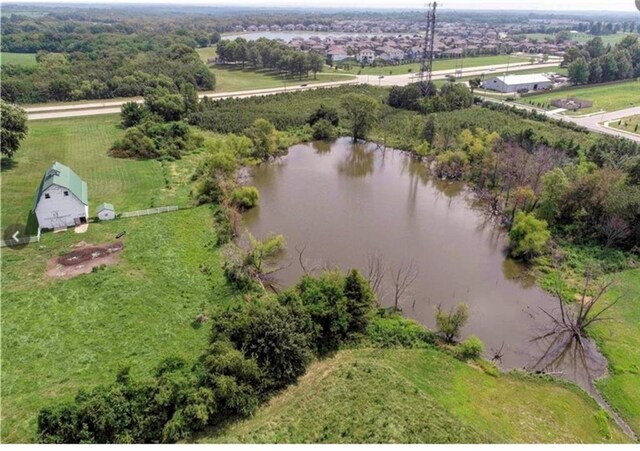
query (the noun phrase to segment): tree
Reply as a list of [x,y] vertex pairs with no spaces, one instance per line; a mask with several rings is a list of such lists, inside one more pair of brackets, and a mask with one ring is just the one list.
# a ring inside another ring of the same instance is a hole
[[148,110],[145,106],[133,101],[124,103],[121,108],[121,124],[124,128],[128,128],[139,125],[142,121],[148,114]]
[[339,123],[339,117],[338,112],[335,108],[326,106],[325,104],[321,104],[319,108],[310,116],[308,120],[309,124],[313,125],[317,122],[322,119],[329,121],[332,126],[337,126]]
[[374,98],[361,94],[351,94],[342,95],[341,102],[351,126],[351,135],[354,141],[358,139],[364,139],[368,133],[377,121],[380,107],[378,103]]
[[431,147],[434,142],[436,135],[436,128],[437,130],[435,116],[436,115],[430,114],[426,116],[426,117],[421,136],[422,139],[428,142]]
[[347,311],[350,316],[349,327],[349,334],[355,334],[364,333],[370,321],[373,310],[376,304],[376,299],[374,293],[367,280],[361,275],[359,271],[351,269],[345,278],[344,287],[344,294],[347,300]]
[[145,91],[144,100],[145,98],[145,104],[153,114],[155,113],[162,117],[165,121],[175,121],[180,120],[182,116],[186,111],[185,102],[182,96],[178,94],[172,93],[166,88],[162,87],[150,88]]
[[16,105],[0,100],[0,121],[1,123],[0,146],[1,153],[11,158],[15,152],[19,149],[21,142],[25,137],[28,131],[27,122],[27,114],[23,109]]
[[601,37],[598,36],[588,41],[585,47],[586,50],[589,54],[591,58],[597,58],[603,55],[605,52],[603,41]]
[[480,87],[482,83],[482,80],[479,78],[473,78],[468,82],[472,95],[474,91],[474,90]]
[[586,61],[582,56],[569,65],[568,72],[570,78],[574,84],[582,84],[586,83],[589,79],[589,67]]
[[251,139],[254,146],[254,157],[262,160],[266,160],[277,152],[277,142],[278,138],[277,131],[271,122],[262,118],[260,118],[255,120],[252,126],[246,130],[244,134]]
[[313,72],[315,80],[317,77],[317,73],[322,71],[325,62],[323,56],[317,53],[310,53],[308,62],[309,64],[309,69]]
[[560,168],[556,168],[543,175],[542,179],[542,186],[540,200],[537,211],[541,219],[546,220],[548,224],[552,224],[555,220],[556,213],[559,211],[559,206],[562,198],[569,188],[569,181],[564,171]]
[[525,260],[529,260],[534,257],[543,253],[551,236],[546,221],[537,219],[534,214],[521,212],[516,213],[514,224],[509,234],[510,242],[510,254],[515,258],[519,258]]
[[315,140],[327,140],[332,139],[336,137],[336,132],[334,127],[327,119],[321,119],[313,125],[313,130],[312,135]]
[[453,310],[453,308],[448,312],[442,309],[440,305],[437,307],[436,314],[436,323],[437,331],[444,339],[447,343],[453,343],[459,335],[462,328],[468,322],[468,306],[464,303],[459,303]]

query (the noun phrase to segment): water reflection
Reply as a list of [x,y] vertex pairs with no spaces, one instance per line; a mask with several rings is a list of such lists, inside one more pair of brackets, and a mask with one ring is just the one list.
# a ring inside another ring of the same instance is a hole
[[540,310],[554,308],[555,300],[538,288],[519,264],[505,258],[505,233],[495,227],[492,221],[470,202],[462,184],[432,180],[425,165],[398,151],[378,149],[372,145],[351,143],[349,139],[337,139],[326,152],[322,144],[317,143],[294,146],[279,164],[259,166],[254,173],[254,183],[260,191],[260,206],[246,213],[244,217],[247,226],[257,238],[280,232],[287,240],[287,249],[282,258],[294,263],[277,275],[284,286],[295,283],[304,272],[298,262],[296,247],[306,246],[305,256],[313,266],[334,266],[344,270],[355,267],[366,273],[368,257],[375,252],[383,258],[387,273],[381,287],[389,294],[381,299],[382,305],[392,305],[394,300],[389,287],[389,272],[405,263],[412,262],[420,275],[399,303],[404,313],[431,328],[435,327],[434,314],[437,304],[449,309],[462,300],[470,306],[470,321],[463,331],[463,337],[474,334],[484,341],[489,359],[499,350],[503,368],[532,368],[543,372],[545,368],[582,383],[579,374],[597,373],[599,368],[581,368],[569,351],[562,359],[541,360],[548,338],[535,340],[552,328],[551,320]]

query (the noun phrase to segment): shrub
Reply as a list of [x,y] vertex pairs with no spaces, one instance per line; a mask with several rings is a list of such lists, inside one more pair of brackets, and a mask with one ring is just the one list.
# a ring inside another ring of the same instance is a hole
[[516,214],[513,227],[509,233],[510,245],[510,255],[516,258],[527,260],[541,254],[545,251],[551,235],[548,229],[546,221],[537,219],[533,213],[525,213],[521,211]]
[[465,325],[468,320],[468,306],[463,303],[459,303],[455,308],[448,312],[444,311],[440,306],[437,307],[436,316],[436,324],[438,333],[442,335],[445,340],[450,343],[453,343],[460,332],[461,328]]
[[309,117],[308,124],[314,125],[321,120],[325,120],[329,122],[332,126],[336,127],[339,123],[339,117],[338,112],[336,108],[321,104],[319,108]]
[[401,347],[409,348],[424,347],[435,343],[434,335],[422,325],[413,320],[405,318],[403,315],[397,312],[391,312],[381,307],[367,327],[365,342],[372,346],[384,348]]
[[257,188],[252,186],[243,186],[241,187],[235,188],[231,194],[231,201],[235,206],[241,210],[246,210],[250,209],[254,207],[258,204],[259,200],[259,193]]
[[456,354],[460,360],[464,360],[477,359],[481,357],[484,352],[484,344],[477,336],[473,335],[468,338],[459,344],[456,349]]
[[337,134],[335,129],[333,125],[329,121],[325,119],[321,119],[313,125],[313,139],[318,140],[327,140],[335,138]]
[[468,169],[469,159],[466,153],[462,151],[446,151],[436,157],[434,168],[434,170],[437,176],[444,179],[452,179],[457,180],[462,178]]

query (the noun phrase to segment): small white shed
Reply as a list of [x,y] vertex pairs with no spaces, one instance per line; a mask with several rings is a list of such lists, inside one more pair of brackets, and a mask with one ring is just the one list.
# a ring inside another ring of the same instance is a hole
[[97,215],[100,220],[111,220],[115,219],[115,210],[113,205],[109,203],[103,203],[97,207]]

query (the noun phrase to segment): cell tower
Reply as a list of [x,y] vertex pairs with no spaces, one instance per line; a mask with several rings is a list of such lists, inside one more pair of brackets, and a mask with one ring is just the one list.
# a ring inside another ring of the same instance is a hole
[[429,90],[431,89],[433,56],[436,17],[437,2],[428,3],[428,7],[426,17],[426,27],[424,40],[423,44],[420,77],[420,82],[425,96],[430,94]]

